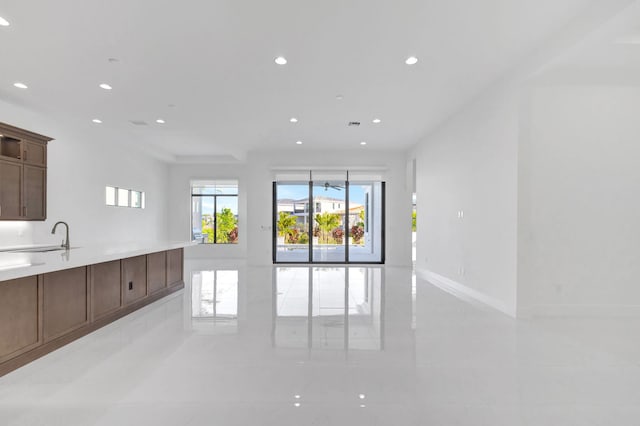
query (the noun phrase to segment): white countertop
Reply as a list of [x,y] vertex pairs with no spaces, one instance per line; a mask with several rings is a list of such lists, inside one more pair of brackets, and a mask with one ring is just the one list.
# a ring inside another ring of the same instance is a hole
[[[0,251],[0,281],[47,273],[67,269],[94,264],[162,251],[186,247],[196,244],[191,242],[154,242],[152,243],[138,243],[95,245],[83,247],[72,248],[68,251],[64,250],[44,252],[23,252],[19,253]],[[44,245],[32,245],[31,247],[41,247]],[[1,251],[8,248],[0,248]]]

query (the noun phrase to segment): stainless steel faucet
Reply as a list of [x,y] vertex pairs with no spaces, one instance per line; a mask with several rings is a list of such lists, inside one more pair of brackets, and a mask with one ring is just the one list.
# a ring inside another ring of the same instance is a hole
[[61,246],[68,250],[70,249],[69,234],[69,227],[67,223],[62,221],[58,221],[53,227],[52,231],[50,233],[55,234],[56,229],[59,224],[63,224],[66,228],[66,239],[62,242]]

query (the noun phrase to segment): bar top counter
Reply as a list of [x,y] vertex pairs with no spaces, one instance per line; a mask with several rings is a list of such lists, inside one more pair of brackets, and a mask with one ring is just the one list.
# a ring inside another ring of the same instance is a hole
[[[187,247],[196,244],[191,242],[168,242],[137,243],[125,243],[72,247],[68,250],[58,246],[44,245],[15,246],[11,247],[0,247],[0,281],[13,279],[36,275],[125,258],[157,252]],[[35,251],[37,250],[51,250],[49,251]]]

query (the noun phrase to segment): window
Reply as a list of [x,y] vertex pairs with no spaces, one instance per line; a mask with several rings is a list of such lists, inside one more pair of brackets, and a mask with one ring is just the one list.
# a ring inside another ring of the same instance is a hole
[[193,181],[191,186],[192,202],[192,217],[191,236],[192,240],[203,244],[236,244],[238,240],[238,181]]
[[106,188],[106,205],[111,206],[115,206],[116,204],[116,188],[108,186]]
[[120,188],[111,186],[106,186],[105,193],[105,201],[107,206],[130,207],[140,209],[145,209],[145,193],[146,192]]
[[128,207],[130,206],[129,197],[129,190],[118,188],[117,193],[118,195],[117,200],[118,206],[123,207]]

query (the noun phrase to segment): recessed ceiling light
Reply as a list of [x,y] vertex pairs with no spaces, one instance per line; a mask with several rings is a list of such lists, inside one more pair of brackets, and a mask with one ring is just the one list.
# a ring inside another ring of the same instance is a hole
[[0,16],[0,26],[9,26],[10,24],[6,19]]
[[161,119],[157,119],[156,122],[156,123],[160,124],[164,124],[166,123],[165,120]]
[[297,141],[296,142],[297,145],[302,145],[303,143],[303,142],[299,140]]
[[413,65],[417,63],[418,62],[418,58],[414,56],[411,56],[407,58],[405,62],[408,65]]
[[336,100],[343,100],[344,98],[344,96],[342,95],[337,95],[336,98]]
[[275,63],[279,65],[283,65],[287,64],[287,61],[285,57],[280,56],[275,58]]
[[293,396],[297,399],[300,399],[301,397],[301,395],[297,394]]
[[92,122],[97,124],[101,124],[103,122],[99,119],[93,119]]
[[296,407],[300,407],[302,405],[299,403],[294,403],[295,408]]
[[21,89],[26,89],[29,87],[25,84],[20,82],[16,82],[15,84],[14,82],[14,86]]
[[290,122],[293,123],[297,123],[298,121],[298,119],[294,117],[292,117],[291,119],[290,117]]
[[359,143],[361,144],[359,145],[364,145],[362,146],[367,145],[367,142],[363,141]]
[[359,398],[361,399],[365,399],[366,395],[364,394],[359,394]]
[[377,124],[381,123],[381,120],[379,118],[376,118],[371,121],[375,124]]
[[112,90],[112,88],[109,84],[103,83],[98,86],[101,88],[107,90]]

